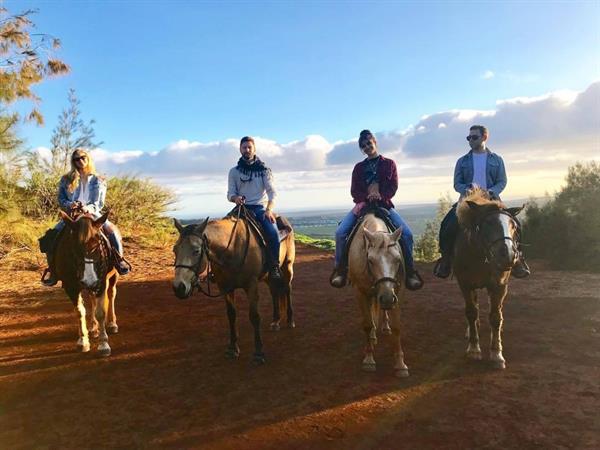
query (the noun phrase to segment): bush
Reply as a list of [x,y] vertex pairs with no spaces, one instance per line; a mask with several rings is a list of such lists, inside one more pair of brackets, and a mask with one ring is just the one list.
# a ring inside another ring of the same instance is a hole
[[442,220],[451,207],[452,201],[448,193],[438,199],[438,206],[436,216],[433,220],[427,222],[423,233],[417,237],[414,247],[414,256],[415,260],[426,262],[431,262],[437,260],[440,256],[438,238],[440,226]]
[[556,194],[554,198],[542,207],[534,203],[527,209],[522,240],[525,244],[525,255],[547,259],[556,268],[600,271],[600,164],[592,162],[587,164],[579,163],[569,168],[565,186]]

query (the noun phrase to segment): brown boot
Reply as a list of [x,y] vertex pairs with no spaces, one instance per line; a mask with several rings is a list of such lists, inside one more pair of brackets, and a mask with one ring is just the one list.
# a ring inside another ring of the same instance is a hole
[[433,271],[434,275],[440,278],[446,278],[450,275],[452,270],[451,256],[442,254],[441,258],[437,261]]
[[421,289],[423,286],[424,282],[422,278],[417,271],[413,268],[406,268],[406,285],[407,289],[413,291]]
[[347,281],[347,269],[343,268],[335,268],[330,277],[330,285],[336,288],[341,288],[345,286]]

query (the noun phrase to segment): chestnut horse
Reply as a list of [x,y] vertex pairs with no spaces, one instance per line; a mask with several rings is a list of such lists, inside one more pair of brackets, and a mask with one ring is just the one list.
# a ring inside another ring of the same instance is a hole
[[356,291],[356,295],[362,315],[363,327],[367,341],[362,367],[366,371],[376,371],[376,365],[374,357],[374,349],[377,342],[377,331],[380,315],[383,314],[385,322],[382,330],[383,334],[389,334],[388,316],[391,316],[391,334],[393,334],[395,363],[394,368],[398,377],[408,377],[408,368],[404,362],[404,356],[401,345],[400,330],[400,312],[399,305],[403,301],[405,293],[405,269],[403,255],[398,241],[402,231],[400,228],[389,234],[385,223],[374,215],[369,213],[365,216],[350,245],[348,257],[348,275],[351,283]]
[[[203,223],[184,226],[175,218],[174,223],[180,235],[174,247],[175,257],[175,276],[173,282],[173,288],[176,296],[181,299],[188,298],[197,286],[200,290],[201,275],[210,283],[214,281],[225,299],[230,331],[230,339],[226,354],[229,358],[237,358],[239,354],[236,302],[234,292],[239,288],[244,290],[249,301],[249,317],[254,329],[255,350],[253,359],[256,364],[265,363],[260,327],[261,320],[258,309],[259,294],[258,289],[259,280],[268,282],[264,269],[266,249],[263,249],[244,218],[228,217],[223,219],[211,221],[207,218]],[[294,235],[292,230],[281,243],[280,252],[281,271],[283,280],[282,287],[269,283],[273,304],[273,320],[271,324],[271,330],[280,330],[280,309],[285,309],[287,313],[287,323],[290,328],[295,327],[292,304],[291,285],[295,255]]]
[[507,208],[500,201],[490,200],[486,192],[480,189],[476,189],[459,203],[457,212],[460,229],[455,244],[453,263],[454,272],[465,301],[465,311],[468,325],[467,327],[468,347],[466,352],[469,359],[481,360],[481,351],[479,343],[479,310],[476,289],[486,288],[490,301],[489,321],[491,330],[490,360],[496,369],[504,369],[506,365],[502,352],[502,343],[503,303],[507,295],[511,270],[518,258],[516,239],[517,227],[514,217],[525,207]]
[[[77,344],[80,351],[87,352],[91,349],[89,337],[99,338],[98,351],[101,356],[108,356],[112,353],[108,342],[108,333],[114,334],[118,332],[118,326],[116,321],[115,308],[116,287],[119,276],[112,262],[110,245],[100,230],[107,219],[108,212],[96,220],[87,215],[83,215],[73,220],[69,215],[61,211],[61,216],[66,225],[58,240],[54,257],[54,271],[63,288],[75,307],[78,319],[79,329],[79,338]],[[91,299],[93,313],[91,321],[92,325],[89,334],[86,322],[86,311],[84,303],[84,296]]]

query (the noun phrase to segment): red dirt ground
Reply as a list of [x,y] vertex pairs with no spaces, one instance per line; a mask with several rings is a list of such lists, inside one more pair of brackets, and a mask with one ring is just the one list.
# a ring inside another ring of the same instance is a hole
[[[60,288],[38,287],[38,272],[0,270],[0,449],[35,448],[145,448],[284,449],[515,448],[600,448],[600,275],[553,271],[534,261],[531,280],[513,280],[505,310],[504,343],[508,369],[496,372],[484,362],[475,363],[465,360],[465,323],[462,302],[455,282],[432,279],[430,265],[420,267],[427,284],[423,290],[409,294],[402,308],[404,356],[412,374],[407,380],[393,377],[390,337],[382,337],[377,350],[378,372],[368,374],[360,370],[364,340],[352,289],[330,289],[327,281],[332,261],[332,254],[300,245],[296,268],[294,291],[297,329],[268,332],[272,306],[263,287],[261,306],[267,364],[258,368],[251,364],[252,335],[243,294],[239,293],[241,358],[232,362],[223,356],[228,337],[224,302],[197,295],[186,301],[176,300],[170,288],[172,254],[167,250],[128,249],[137,271],[122,280],[116,304],[120,333],[110,338],[113,355],[106,359],[76,352],[77,327],[73,309]],[[482,348],[486,354],[488,340],[487,303],[482,303]]]

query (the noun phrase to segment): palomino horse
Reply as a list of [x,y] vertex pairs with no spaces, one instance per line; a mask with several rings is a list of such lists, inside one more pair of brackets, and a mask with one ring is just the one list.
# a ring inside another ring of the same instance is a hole
[[[253,359],[256,364],[265,363],[260,327],[261,320],[258,309],[259,294],[258,285],[260,280],[268,281],[264,274],[265,252],[243,218],[229,217],[209,222],[206,218],[203,223],[184,226],[175,218],[174,223],[180,234],[174,248],[175,256],[175,277],[173,281],[173,288],[177,297],[183,299],[188,298],[196,287],[200,288],[200,276],[205,275],[208,282],[214,281],[225,298],[230,330],[230,339],[226,354],[229,358],[237,358],[239,354],[236,301],[234,291],[239,288],[244,289],[249,301],[249,317],[254,329],[255,350]],[[289,327],[294,328],[291,288],[295,253],[293,230],[281,243],[280,257],[283,286],[275,286],[269,282],[273,303],[273,320],[271,324],[271,330],[280,330],[280,309],[285,308],[287,312],[287,322]]]
[[508,290],[508,282],[511,270],[517,260],[516,234],[517,228],[514,218],[524,207],[507,208],[499,201],[490,200],[485,190],[476,189],[459,203],[457,210],[460,229],[456,240],[453,261],[454,272],[465,301],[465,311],[468,324],[467,331],[468,340],[467,357],[476,360],[481,360],[481,351],[479,343],[479,310],[476,289],[486,288],[490,299],[489,321],[491,329],[490,359],[495,368],[505,369],[505,360],[502,353],[502,324],[503,320],[502,309]]
[[367,342],[362,366],[364,371],[376,371],[376,365],[374,357],[374,349],[377,342],[377,330],[380,314],[383,313],[385,321],[383,332],[389,331],[388,316],[391,316],[391,330],[394,340],[395,371],[398,377],[408,377],[408,368],[404,362],[404,356],[401,345],[400,332],[400,311],[399,306],[404,297],[405,291],[404,281],[405,277],[405,269],[403,255],[398,241],[402,231],[400,228],[389,234],[385,223],[374,215],[369,213],[365,216],[350,245],[348,257],[348,272],[349,280],[356,290],[356,294],[362,314],[364,331],[366,335]]
[[[115,311],[116,286],[119,276],[112,263],[110,245],[105,237],[100,233],[100,229],[107,219],[108,212],[96,220],[87,215],[83,215],[75,220],[68,215],[61,211],[61,215],[66,225],[66,229],[62,233],[57,244],[54,256],[54,268],[57,278],[62,281],[62,286],[76,308],[79,324],[79,339],[77,343],[79,349],[83,352],[88,352],[90,347],[89,335],[99,338],[98,351],[101,356],[108,356],[112,353],[108,341],[108,333],[114,334],[118,332]],[[88,334],[86,320],[86,311],[83,297],[91,297],[93,313],[92,318],[92,327]]]

